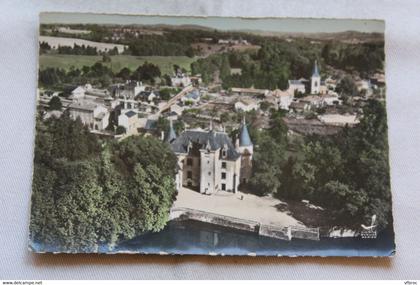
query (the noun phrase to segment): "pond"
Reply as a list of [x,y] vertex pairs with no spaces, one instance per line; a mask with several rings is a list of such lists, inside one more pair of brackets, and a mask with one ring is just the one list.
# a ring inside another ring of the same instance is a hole
[[154,253],[165,252],[171,254],[203,254],[246,255],[250,253],[258,255],[275,256],[279,255],[308,256],[388,256],[392,254],[395,248],[394,239],[394,233],[392,229],[388,229],[379,233],[377,239],[347,238],[323,238],[319,241],[293,239],[290,241],[281,240],[260,236],[254,233],[227,228],[211,224],[188,220],[186,221],[170,221],[166,227],[159,233],[148,233],[122,243],[115,248],[115,251],[131,251],[145,253]]

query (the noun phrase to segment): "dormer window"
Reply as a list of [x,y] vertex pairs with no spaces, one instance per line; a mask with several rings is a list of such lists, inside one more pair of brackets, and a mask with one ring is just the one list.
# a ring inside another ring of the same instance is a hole
[[223,148],[222,149],[222,157],[225,158],[226,158],[227,154],[227,150],[228,148],[227,144],[224,144]]

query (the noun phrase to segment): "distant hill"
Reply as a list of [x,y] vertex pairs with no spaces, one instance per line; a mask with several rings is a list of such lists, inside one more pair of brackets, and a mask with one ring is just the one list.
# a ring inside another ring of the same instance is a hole
[[290,32],[292,33],[284,32],[278,32],[255,30],[240,30],[243,32],[257,35],[284,38],[304,38],[323,41],[328,40],[333,40],[351,43],[368,42],[373,42],[384,41],[384,34],[380,33],[367,33],[355,31],[349,31],[333,33],[304,33]]

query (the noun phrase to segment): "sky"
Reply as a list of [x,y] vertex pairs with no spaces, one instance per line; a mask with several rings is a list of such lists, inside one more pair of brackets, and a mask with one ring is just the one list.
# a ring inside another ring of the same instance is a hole
[[189,17],[167,16],[126,15],[118,14],[68,13],[40,13],[40,23],[79,24],[119,24],[123,25],[134,24],[151,25],[158,24],[181,25],[198,25],[221,30],[258,30],[270,32],[311,33],[328,32],[326,33],[347,31],[372,32],[384,33],[385,23],[381,20],[340,19],[291,18],[257,18],[211,17]]

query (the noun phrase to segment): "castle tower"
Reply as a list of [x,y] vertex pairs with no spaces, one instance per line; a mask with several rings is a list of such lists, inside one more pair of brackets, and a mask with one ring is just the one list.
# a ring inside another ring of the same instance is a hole
[[313,71],[311,78],[311,94],[319,94],[320,92],[321,79],[316,59],[315,61]]
[[169,129],[166,135],[165,140],[168,143],[172,143],[176,138],[176,133],[173,127],[173,123],[171,119],[169,122],[170,123],[169,128]]
[[251,176],[252,172],[252,166],[253,146],[252,141],[251,141],[248,130],[246,125],[245,118],[244,118],[240,129],[239,140],[239,151],[241,155],[241,163],[240,178],[242,183],[244,183],[248,182],[248,181]]

